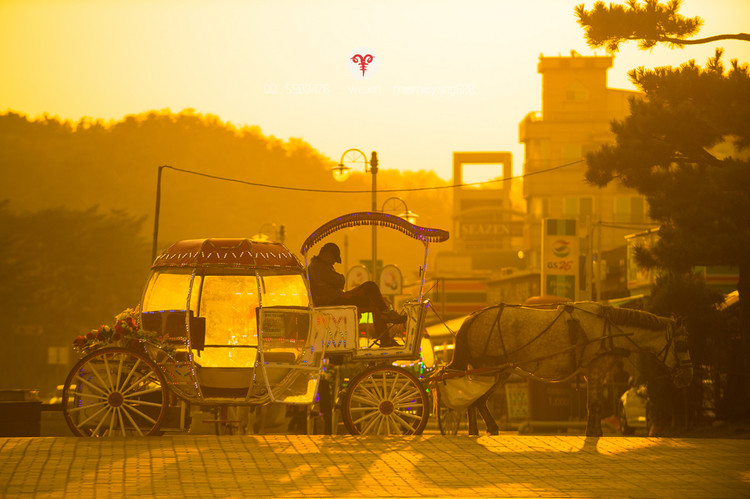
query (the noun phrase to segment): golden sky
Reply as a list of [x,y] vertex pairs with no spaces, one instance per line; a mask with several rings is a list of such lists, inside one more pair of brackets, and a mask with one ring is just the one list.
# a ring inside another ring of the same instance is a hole
[[[154,109],[182,110],[189,107],[239,125],[258,125],[265,134],[281,138],[300,137],[336,162],[349,147],[378,152],[382,168],[435,171],[443,178],[450,179],[452,151],[493,150],[513,152],[515,170],[520,173],[524,147],[518,143],[518,124],[527,113],[541,108],[541,77],[536,70],[539,55],[595,54],[586,45],[573,13],[578,0],[359,1],[157,0],[0,0],[0,111],[13,110],[34,117],[43,113],[77,121],[84,115],[107,120]],[[702,65],[718,45],[713,44],[676,50],[660,47],[648,52],[639,51],[633,43],[623,46],[609,72],[609,87],[633,89],[625,73],[636,66],[676,65],[692,58]],[[750,0],[685,0],[680,12],[687,16],[700,15],[706,20],[699,36],[749,31]],[[724,42],[726,65],[731,57],[750,62],[750,42]],[[363,79],[352,67],[351,55],[367,51],[376,58]]]

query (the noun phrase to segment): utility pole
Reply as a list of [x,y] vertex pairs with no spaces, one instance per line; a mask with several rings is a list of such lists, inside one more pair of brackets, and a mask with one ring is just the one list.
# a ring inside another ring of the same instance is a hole
[[153,237],[152,246],[152,263],[156,259],[158,240],[160,210],[161,185],[162,171],[168,165],[163,165],[158,167],[156,194],[155,208]]
[[[376,179],[379,161],[376,152],[372,150],[370,162],[370,169],[372,177],[372,205],[371,212],[377,212],[377,184]],[[374,223],[372,226],[372,278],[374,282],[378,283],[377,266],[377,233],[376,226]]]
[[597,257],[596,280],[597,278],[596,287],[596,301],[600,303],[602,294],[601,290],[602,286],[602,269],[603,265],[602,254],[602,231],[601,220],[596,223],[598,229],[597,236]]

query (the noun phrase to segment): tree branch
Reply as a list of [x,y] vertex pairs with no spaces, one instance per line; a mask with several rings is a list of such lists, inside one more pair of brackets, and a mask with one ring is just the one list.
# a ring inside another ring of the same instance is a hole
[[[726,34],[718,35],[697,39],[689,40],[667,37],[658,37],[653,41],[671,43],[677,45],[693,45],[709,43],[722,40],[729,40],[750,41],[750,34],[744,33],[738,33],[736,34]],[[632,40],[644,39],[636,36],[628,38]]]

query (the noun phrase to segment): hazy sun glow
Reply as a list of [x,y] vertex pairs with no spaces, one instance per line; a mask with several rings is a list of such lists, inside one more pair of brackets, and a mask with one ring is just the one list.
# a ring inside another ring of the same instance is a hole
[[[44,113],[77,121],[84,115],[109,120],[148,110],[192,108],[238,124],[259,125],[264,133],[282,138],[301,137],[336,162],[345,149],[378,150],[382,168],[409,170],[432,169],[445,179],[450,177],[452,151],[492,150],[512,151],[517,174],[523,163],[523,148],[518,142],[518,122],[541,106],[541,76],[535,71],[539,55],[594,54],[586,45],[572,10],[582,0],[476,1],[458,2],[388,1],[371,4],[337,1],[319,2],[128,0],[5,0],[0,6],[0,63],[5,71],[0,81],[0,111],[13,110],[35,117]],[[625,73],[636,66],[676,65],[694,57],[702,65],[718,45],[707,45],[675,50],[660,47],[644,53],[631,44],[622,47],[609,74],[609,87],[632,89]],[[701,16],[706,20],[700,35],[745,32],[750,3],[745,0],[684,0],[681,13]],[[350,54],[360,49],[371,51],[379,64],[365,80],[351,70]],[[750,60],[750,43],[725,42],[725,59]]]

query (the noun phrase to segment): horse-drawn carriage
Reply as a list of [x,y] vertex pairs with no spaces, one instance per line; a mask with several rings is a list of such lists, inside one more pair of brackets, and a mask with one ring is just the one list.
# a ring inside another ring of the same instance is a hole
[[236,239],[207,239],[176,242],[155,260],[138,309],[121,314],[113,327],[104,326],[76,339],[76,347],[83,355],[65,380],[62,403],[64,416],[74,434],[84,436],[158,435],[167,430],[189,430],[191,405],[219,407],[217,423],[228,423],[229,409],[261,407],[273,403],[309,406],[316,400],[319,380],[330,358],[356,366],[358,373],[342,392],[339,379],[333,389],[347,429],[353,434],[418,434],[425,428],[429,414],[429,400],[423,385],[413,374],[392,364],[397,359],[418,359],[427,304],[420,289],[418,297],[402,306],[407,318],[397,346],[383,347],[360,332],[360,312],[354,306],[314,307],[306,270],[307,253],[315,244],[340,229],[363,225],[375,225],[397,230],[424,243],[426,259],[420,269],[420,282],[424,284],[428,243],[447,240],[448,232],[416,226],[398,217],[375,211],[343,215],[319,227],[302,245],[305,265],[281,243]]

